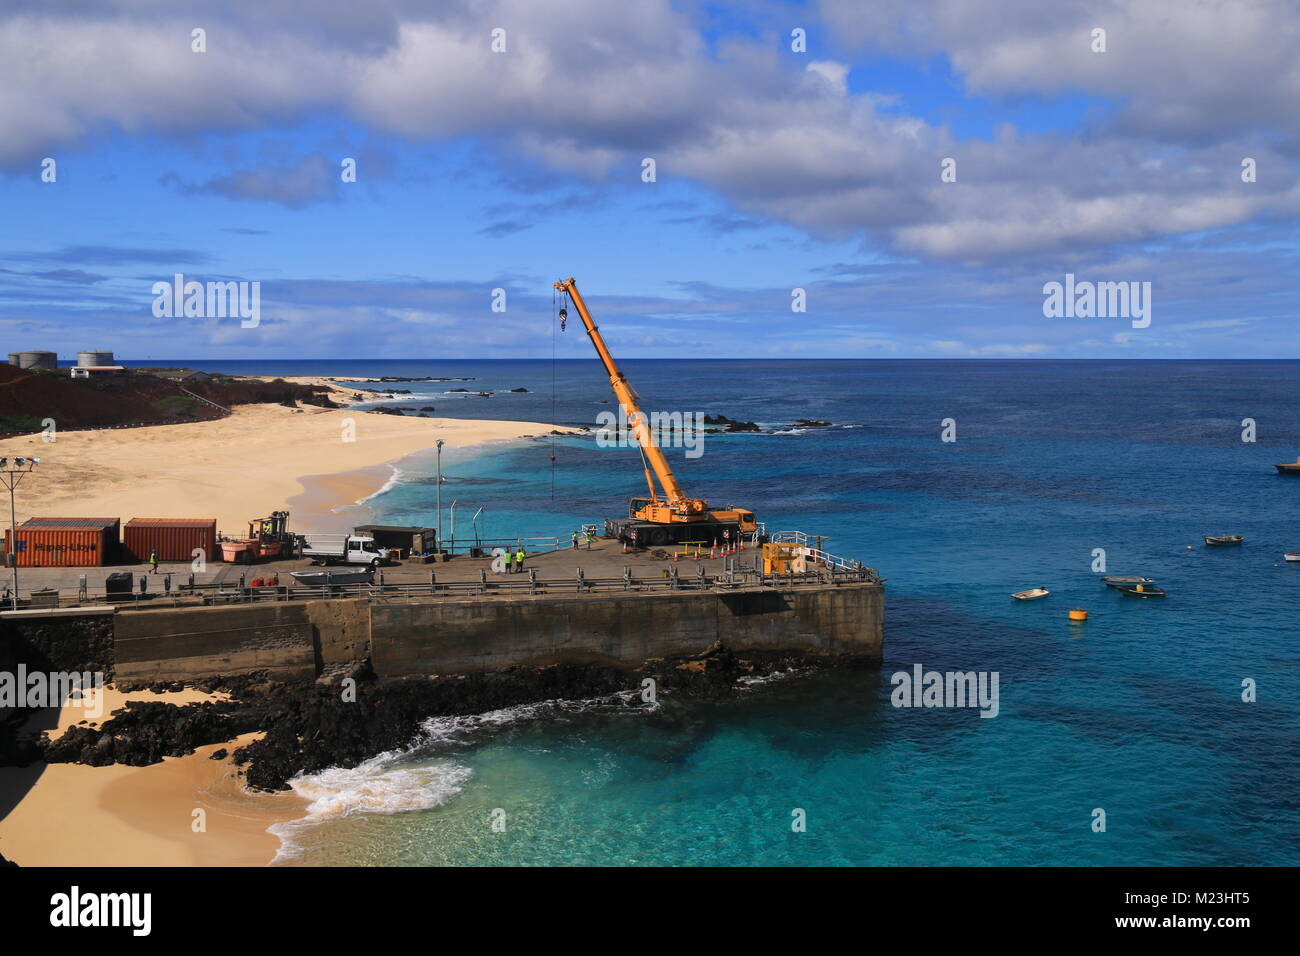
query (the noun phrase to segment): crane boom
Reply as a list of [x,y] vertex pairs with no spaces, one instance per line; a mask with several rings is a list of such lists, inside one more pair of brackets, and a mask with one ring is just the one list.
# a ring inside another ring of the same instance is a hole
[[[572,300],[609,378],[611,387],[633,430],[641,449],[650,498],[632,498],[629,503],[629,519],[615,523],[618,537],[635,547],[644,546],[656,547],[671,543],[688,542],[700,546],[708,542],[739,542],[742,535],[753,535],[756,541],[760,530],[750,509],[728,507],[712,511],[704,500],[688,497],[682,490],[665,456],[656,443],[646,415],[639,407],[636,394],[617,365],[594,322],[573,278],[555,282],[554,287]],[[655,483],[657,477],[662,497]]]
[[663,491],[664,501],[671,509],[680,514],[703,513],[708,505],[700,499],[690,499],[683,493],[665,456],[654,440],[645,415],[638,406],[635,393],[615,361],[598,330],[573,278],[555,283],[555,289],[569,294],[609,377],[612,390],[620,403],[649,464],[646,476],[652,498],[657,505],[659,496],[650,474],[652,468]]

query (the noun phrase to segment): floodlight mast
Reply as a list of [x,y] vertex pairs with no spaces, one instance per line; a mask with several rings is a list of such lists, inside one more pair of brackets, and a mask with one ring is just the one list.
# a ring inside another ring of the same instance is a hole
[[6,457],[0,457],[0,474],[9,493],[11,504],[11,526],[9,540],[9,548],[6,552],[6,560],[12,570],[12,587],[11,606],[13,610],[18,610],[18,576],[15,490],[22,477],[31,473],[36,464],[40,464],[40,458],[16,457],[11,460]]

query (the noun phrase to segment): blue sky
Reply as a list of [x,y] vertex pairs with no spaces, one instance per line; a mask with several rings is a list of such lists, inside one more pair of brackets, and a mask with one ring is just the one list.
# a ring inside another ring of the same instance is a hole
[[[1299,357],[1297,219],[1300,209],[1300,10],[1291,4],[1004,0],[612,5],[594,0],[341,3],[237,2],[214,14],[201,3],[10,3],[0,23],[0,267],[0,325],[8,350],[110,348],[126,358],[526,357],[550,354],[550,282],[574,274],[617,355],[644,357]],[[151,286],[178,273],[189,279],[260,281],[263,321],[254,329],[229,319],[155,318]],[[1134,330],[1125,318],[1044,318],[1042,285],[1070,273],[1091,281],[1151,282],[1152,325]],[[567,338],[560,354],[586,356],[585,339]],[[791,289],[806,289],[807,312],[791,312]],[[357,160],[357,183],[340,180],[343,158]],[[492,289],[506,289],[507,312],[491,312]],[[943,159],[956,159],[957,182],[940,181]],[[191,51],[193,28],[206,29],[206,53]],[[655,158],[657,181],[642,182],[642,158]],[[44,158],[56,160],[57,181],[41,181]],[[1255,160],[1257,180],[1242,182],[1242,158]],[[506,51],[490,50],[494,28],[505,29]],[[791,49],[793,29],[806,31],[806,52]],[[1106,29],[1106,52],[1094,51],[1094,28]]]

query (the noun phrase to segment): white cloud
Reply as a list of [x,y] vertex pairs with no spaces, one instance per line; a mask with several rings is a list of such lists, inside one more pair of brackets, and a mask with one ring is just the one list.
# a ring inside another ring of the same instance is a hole
[[[209,52],[189,51],[195,13],[126,0],[92,15],[33,7],[0,20],[0,163],[30,174],[38,160],[108,130],[172,136],[273,126],[334,108],[377,130],[415,139],[476,135],[570,173],[600,181],[620,169],[633,176],[643,155],[657,159],[660,179],[691,178],[713,187],[747,213],[768,215],[820,234],[881,236],[902,252],[966,262],[1061,254],[1238,225],[1258,218],[1293,219],[1300,210],[1300,192],[1289,175],[1300,131],[1300,10],[1279,1],[1166,5],[1126,0],[1041,4],[1038,0],[822,2],[830,42],[925,56],[944,52],[973,91],[998,95],[1083,90],[1125,102],[1117,121],[1066,135],[1026,135],[1005,127],[994,142],[955,139],[948,129],[888,107],[890,91],[849,95],[844,59],[819,59],[798,70],[767,41],[724,40],[711,50],[688,15],[665,0],[626,5],[593,0],[483,0],[430,7],[405,0],[379,0],[363,14],[344,2],[321,2],[306,23],[296,5],[258,0],[204,13]],[[246,176],[225,186],[242,195],[265,193],[266,177]],[[1260,162],[1260,182],[1240,184],[1239,159],[1248,153]],[[1088,31],[1096,24],[1107,28],[1108,52],[1091,53]],[[939,162],[950,155],[958,161],[958,182],[939,183]],[[508,53],[492,53],[490,30],[506,28]]]

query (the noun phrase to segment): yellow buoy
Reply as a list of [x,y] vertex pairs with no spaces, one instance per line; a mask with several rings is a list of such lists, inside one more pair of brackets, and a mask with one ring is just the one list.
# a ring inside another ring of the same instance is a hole
[[1088,611],[1083,609],[1070,609],[1068,613],[1070,621],[1086,621],[1088,617]]

